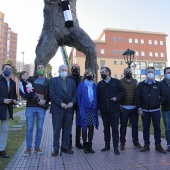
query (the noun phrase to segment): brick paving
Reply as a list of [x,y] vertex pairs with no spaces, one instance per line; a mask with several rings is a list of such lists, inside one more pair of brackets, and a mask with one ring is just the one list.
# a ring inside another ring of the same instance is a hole
[[[93,149],[97,152],[93,154],[84,154],[83,150],[77,149],[74,145],[74,139],[75,125],[73,125],[73,145],[75,153],[72,155],[68,155],[63,152],[61,156],[53,157],[50,155],[53,150],[52,144],[53,142],[53,138],[52,125],[51,114],[47,112],[46,117],[44,124],[43,134],[41,147],[44,152],[44,155],[37,155],[33,150],[31,155],[27,157],[23,157],[22,154],[25,148],[25,141],[6,168],[6,170],[170,170],[170,154],[162,154],[155,151],[154,144],[154,139],[151,135],[151,151],[144,153],[139,152],[139,149],[133,147],[131,139],[131,130],[132,129],[128,128],[127,135],[126,150],[120,151],[120,155],[115,155],[112,147],[110,151],[104,152],[99,151],[104,147],[103,134],[103,126],[100,118],[100,125],[98,130],[95,130],[95,133],[93,143]],[[143,133],[139,132],[139,138],[142,145],[143,143],[142,134]],[[166,143],[165,139],[162,139],[162,145],[165,149]]]

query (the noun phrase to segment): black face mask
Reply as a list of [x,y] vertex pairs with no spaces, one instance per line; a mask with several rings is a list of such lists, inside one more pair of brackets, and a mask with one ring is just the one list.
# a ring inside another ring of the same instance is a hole
[[90,81],[90,79],[91,81],[93,77],[91,75],[87,75],[89,76],[86,76],[86,79]]
[[101,74],[102,79],[104,80],[108,77],[107,76],[106,74]]
[[132,78],[132,73],[129,73],[125,74],[125,77],[128,78]]
[[77,68],[72,68],[71,70],[72,74],[77,75],[81,74],[80,73],[80,70]]

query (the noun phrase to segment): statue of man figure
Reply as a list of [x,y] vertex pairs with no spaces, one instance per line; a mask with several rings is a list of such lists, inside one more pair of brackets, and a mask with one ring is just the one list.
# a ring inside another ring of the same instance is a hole
[[71,13],[72,14],[73,22],[73,27],[68,27],[70,28],[65,27],[65,21],[63,12],[61,4],[61,0],[44,0],[44,23],[43,27],[38,44],[37,43],[36,51],[35,66],[40,63],[44,65],[47,65],[51,59],[52,58],[53,58],[57,51],[59,46],[67,45],[67,46],[76,48],[78,50],[84,53],[86,57],[85,66],[86,69],[89,68],[93,69],[97,76],[97,62],[96,47],[94,43],[89,36],[83,29],[79,27],[79,24],[76,13],[76,1],[78,0],[69,0]]

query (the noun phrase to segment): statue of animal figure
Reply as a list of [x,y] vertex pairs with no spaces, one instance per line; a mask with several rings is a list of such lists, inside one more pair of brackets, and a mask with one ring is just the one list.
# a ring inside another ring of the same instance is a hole
[[36,49],[35,68],[40,63],[46,66],[49,62],[55,55],[59,47],[60,46],[67,45],[65,46],[73,47],[85,54],[86,58],[85,65],[85,69],[89,68],[93,69],[95,73],[97,79],[97,60],[96,47],[94,43],[86,32],[81,28],[80,28],[76,13],[76,1],[78,0],[68,0],[70,5],[70,8],[73,20],[73,27],[68,27],[70,28],[65,27],[65,22],[64,15],[61,4],[61,0],[44,0],[44,4],[45,4],[43,12],[44,12],[44,22],[42,30],[39,41],[37,45]]

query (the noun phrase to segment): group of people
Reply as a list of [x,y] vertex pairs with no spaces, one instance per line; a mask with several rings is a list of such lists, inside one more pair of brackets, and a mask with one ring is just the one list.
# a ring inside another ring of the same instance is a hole
[[[51,101],[50,113],[52,114],[53,136],[53,149],[52,156],[56,156],[61,152],[72,154],[74,153],[72,146],[72,128],[74,113],[76,118],[76,131],[75,144],[80,149],[84,149],[84,154],[95,153],[92,147],[94,133],[94,129],[99,127],[98,113],[100,113],[103,122],[104,132],[104,140],[105,144],[101,151],[104,152],[110,150],[111,134],[112,133],[113,148],[116,155],[120,155],[119,148],[119,140],[121,150],[125,150],[127,125],[129,123],[132,128],[132,142],[134,147],[139,148],[141,152],[150,151],[150,129],[151,119],[154,127],[155,150],[164,153],[170,152],[170,71],[170,67],[164,68],[164,78],[161,82],[155,81],[155,69],[151,67],[146,68],[146,79],[140,83],[133,77],[131,68],[124,68],[124,77],[120,80],[111,77],[111,70],[107,67],[102,67],[100,70],[102,80],[96,84],[94,80],[96,75],[92,69],[87,69],[82,77],[80,74],[80,66],[77,64],[73,64],[70,77],[68,74],[68,69],[66,65],[59,66],[59,76],[49,79],[45,75],[45,70],[44,65],[38,64],[36,70],[37,75],[29,77],[27,72],[23,71],[20,75],[20,79],[19,90],[22,97],[27,100],[26,111],[26,149],[22,156],[29,156],[32,150],[34,121],[36,117],[36,129],[34,151],[40,155],[44,152],[40,148],[43,129],[43,125],[46,111],[49,107],[49,102]],[[16,83],[10,78],[12,70],[11,64],[4,64],[2,68],[2,73],[0,76],[0,112],[1,128],[0,139],[0,156],[4,158],[10,158],[5,151],[9,121],[13,116],[13,104],[18,104],[16,92]],[[161,130],[160,126],[161,110],[165,127],[167,146],[166,150],[161,147]],[[144,146],[142,148],[138,138],[138,124],[139,114],[142,118]],[[80,141],[82,136],[83,144]],[[119,122],[120,124],[120,133],[119,130]],[[61,136],[61,145],[60,143]]]

